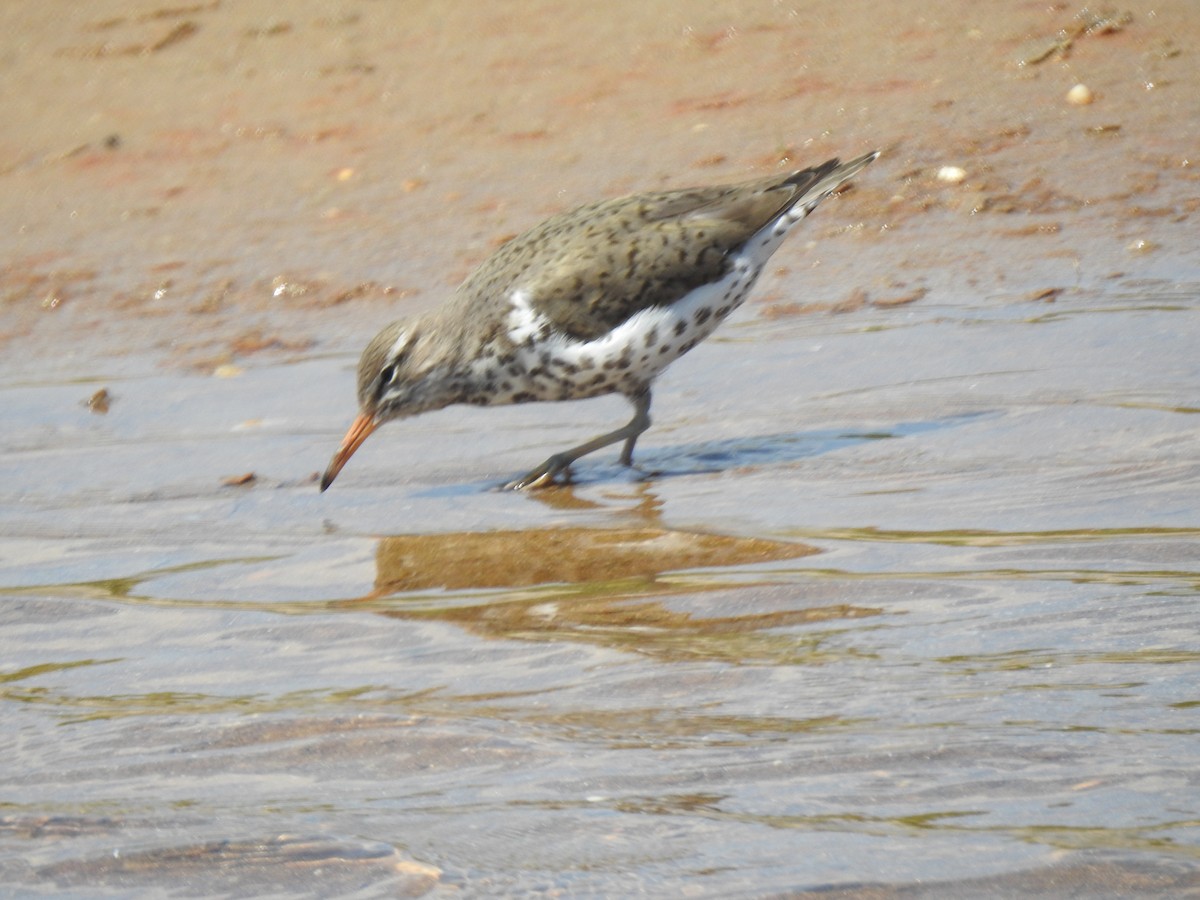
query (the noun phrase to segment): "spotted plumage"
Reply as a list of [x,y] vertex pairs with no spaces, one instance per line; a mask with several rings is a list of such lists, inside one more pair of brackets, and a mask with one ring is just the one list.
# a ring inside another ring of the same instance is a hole
[[650,388],[658,373],[709,335],[744,300],[765,264],[792,226],[879,154],[872,153],[843,164],[836,159],[808,169],[731,185],[636,195],[595,203],[551,218],[504,245],[464,282],[444,306],[421,318],[389,324],[366,347],[359,364],[358,395],[361,411],[321,480],[324,491],[359,445],[380,423],[460,403],[491,405],[585,398],[620,392],[634,403],[635,416],[627,425],[550,458],[508,487],[523,488],[548,484],[584,454],[624,440],[621,460],[629,465],[636,439],[649,425]]

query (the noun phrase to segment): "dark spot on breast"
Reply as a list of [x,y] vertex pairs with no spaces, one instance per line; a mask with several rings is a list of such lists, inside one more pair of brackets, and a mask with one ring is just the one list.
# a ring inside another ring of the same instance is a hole
[[695,320],[698,325],[704,325],[712,315],[712,310],[706,306],[696,311]]
[[682,321],[678,321],[674,327],[674,333],[678,336],[682,336],[687,329],[687,324]]
[[657,327],[653,327],[645,336],[644,343],[647,348],[653,347],[658,342],[658,331]]

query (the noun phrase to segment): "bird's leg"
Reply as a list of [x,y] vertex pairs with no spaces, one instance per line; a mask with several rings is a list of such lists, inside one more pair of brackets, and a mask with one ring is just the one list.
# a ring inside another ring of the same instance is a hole
[[641,434],[650,427],[651,421],[649,415],[651,396],[649,386],[642,391],[630,398],[635,405],[635,414],[633,418],[623,429],[631,432],[627,437],[620,456],[621,465],[632,466],[632,454],[636,441]]
[[505,485],[507,489],[517,490],[548,486],[561,473],[567,470],[571,464],[581,457],[620,441],[625,441],[620,458],[621,464],[632,465],[632,452],[637,439],[652,424],[649,415],[651,391],[647,388],[631,397],[635,410],[633,418],[625,425],[618,429],[598,436],[582,444],[553,455],[526,475]]

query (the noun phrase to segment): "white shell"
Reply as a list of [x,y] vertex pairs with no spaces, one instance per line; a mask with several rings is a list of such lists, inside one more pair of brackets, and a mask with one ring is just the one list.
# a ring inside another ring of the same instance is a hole
[[1066,96],[1067,102],[1073,105],[1088,105],[1092,103],[1094,98],[1093,92],[1085,85],[1081,83],[1072,87],[1068,92]]

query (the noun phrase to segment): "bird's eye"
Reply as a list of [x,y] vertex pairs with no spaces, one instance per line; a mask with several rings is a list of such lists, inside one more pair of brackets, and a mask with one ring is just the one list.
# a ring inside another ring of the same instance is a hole
[[394,362],[381,369],[376,384],[374,391],[376,403],[380,403],[390,383],[396,374],[396,366]]

